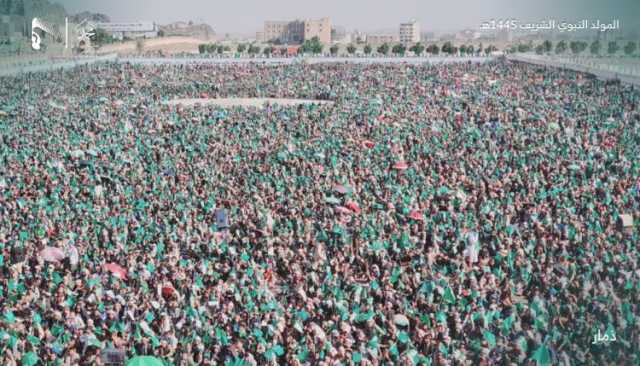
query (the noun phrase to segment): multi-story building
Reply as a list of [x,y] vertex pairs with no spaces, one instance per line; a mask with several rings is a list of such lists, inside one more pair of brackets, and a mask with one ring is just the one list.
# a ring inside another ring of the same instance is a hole
[[264,36],[264,40],[268,42],[277,40],[283,42],[285,41],[287,34],[288,22],[284,21],[265,21],[264,26],[264,30],[263,34]]
[[399,38],[400,42],[406,45],[414,44],[420,41],[420,27],[419,23],[415,20],[408,21],[410,22],[400,24],[399,34]]
[[398,38],[396,35],[390,34],[367,34],[366,39],[366,43],[367,43],[371,45],[380,45],[385,43],[390,44],[398,42]]
[[298,44],[317,36],[321,43],[327,44],[331,44],[331,24],[329,18],[323,18],[318,20],[312,20],[308,19],[304,20],[284,21],[266,21],[264,24],[264,40],[268,42],[277,42],[291,44]]
[[318,36],[319,41],[324,44],[331,44],[331,23],[329,18],[323,18],[318,20],[308,20],[308,19],[304,21],[304,40],[308,40]]

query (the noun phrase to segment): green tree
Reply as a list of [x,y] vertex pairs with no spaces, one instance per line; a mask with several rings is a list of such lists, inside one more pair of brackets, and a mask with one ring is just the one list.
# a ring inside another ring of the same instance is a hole
[[536,54],[541,55],[543,54],[545,49],[543,44],[538,44],[540,45],[536,46],[535,51]]
[[337,55],[339,50],[339,46],[337,45],[332,45],[330,48],[330,52],[333,56]]
[[580,49],[579,42],[575,41],[571,41],[569,45],[569,47],[571,51],[573,54],[577,54],[580,52],[579,47]]
[[272,46],[268,46],[263,49],[263,54],[266,55],[271,55],[273,52],[274,48]]
[[519,44],[517,47],[517,51],[521,53],[529,52],[531,49],[530,45],[526,44]]
[[555,52],[556,54],[560,54],[565,52],[567,47],[566,44],[567,43],[563,40],[556,44]]
[[378,47],[377,52],[381,54],[386,55],[389,53],[390,48],[388,44],[386,43],[384,43]]
[[620,47],[616,41],[612,41],[608,43],[608,54],[613,55],[618,52]]
[[260,47],[252,44],[253,45],[250,45],[248,49],[248,53],[254,55],[260,53],[261,49]]
[[484,51],[487,55],[498,50],[496,46],[492,45],[490,45],[486,47]]
[[198,47],[199,53],[202,54],[206,53],[207,49],[206,45],[204,44],[199,44]]
[[600,52],[601,48],[601,44],[599,40],[596,40],[592,42],[590,48],[590,53],[594,55],[598,55]]
[[322,53],[323,46],[318,37],[313,37],[313,38],[309,40],[305,40],[302,45],[301,49],[303,53],[309,53],[318,54]]
[[425,48],[422,44],[422,43],[419,42],[410,48],[410,51],[419,56],[424,52]]
[[453,53],[453,47],[451,42],[450,41],[446,41],[441,48],[441,50],[443,53],[447,53],[449,54]]
[[624,50],[624,52],[625,54],[630,56],[631,55],[635,52],[637,48],[637,44],[635,42],[631,41],[630,41],[625,45]]
[[247,44],[241,43],[237,45],[237,52],[240,53],[244,53],[247,47],[246,45]]
[[372,53],[372,47],[368,44],[366,44],[363,49],[364,53],[368,55]]
[[404,55],[405,51],[406,53],[406,48],[403,44],[399,43],[399,44],[394,45],[392,49],[392,53],[396,55]]
[[427,52],[433,55],[438,55],[440,51],[440,50],[439,46],[435,44],[430,44],[426,49]]
[[551,52],[552,48],[552,44],[549,40],[545,40],[543,43],[543,48],[545,53],[547,53]]
[[357,51],[356,46],[352,45],[354,44],[349,44],[347,47],[347,52],[352,55]]
[[218,45],[217,48],[217,53],[219,54],[223,54],[224,52],[224,46],[222,45]]

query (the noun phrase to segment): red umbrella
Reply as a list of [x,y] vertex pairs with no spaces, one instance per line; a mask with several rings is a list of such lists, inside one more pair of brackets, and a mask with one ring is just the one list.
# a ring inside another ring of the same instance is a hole
[[394,166],[393,165],[394,169],[403,171],[404,170],[408,169],[408,164],[406,162],[402,161],[399,161],[401,162],[397,162]]
[[360,214],[361,210],[357,202],[349,201],[345,206],[352,211],[357,214]]
[[417,210],[414,210],[410,212],[409,217],[414,220],[418,221],[422,221],[424,220],[422,212]]
[[374,147],[375,145],[376,144],[372,141],[368,140],[364,140],[362,143],[363,146],[370,149]]
[[58,262],[63,260],[67,257],[66,256],[63,250],[59,248],[55,247],[47,246],[49,247],[45,247],[40,253],[41,258],[42,257],[44,261],[53,262]]
[[127,270],[119,265],[115,263],[108,263],[103,267],[107,270],[112,273],[117,277],[121,279],[126,279],[127,277]]

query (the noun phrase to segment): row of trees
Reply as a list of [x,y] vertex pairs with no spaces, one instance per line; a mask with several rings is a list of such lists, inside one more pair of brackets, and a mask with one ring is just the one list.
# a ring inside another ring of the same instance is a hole
[[[514,46],[509,50],[512,52],[528,52],[533,50],[538,54],[547,54],[553,52],[560,54],[567,52],[568,49],[574,54],[579,54],[589,49],[589,52],[594,55],[600,55],[603,51],[603,45],[598,39],[590,43],[583,41],[575,41],[567,42],[563,40],[556,43],[555,48],[550,40],[545,40],[544,42],[538,45],[534,49],[531,43]],[[607,47],[606,54],[613,55],[617,53],[622,49],[626,55],[632,55],[637,51],[638,47],[637,43],[632,41],[627,42],[623,48],[617,41],[611,41],[606,44]]]
[[[408,51],[412,52],[417,55],[421,55],[426,52],[433,55],[444,54],[479,54],[483,53],[488,54],[497,50],[496,46],[490,45],[484,48],[482,44],[475,47],[472,45],[465,45],[455,46],[450,42],[446,42],[441,47],[436,44],[425,45],[418,43],[408,48],[402,44],[391,45],[387,43],[380,45],[375,48],[375,52],[382,55],[394,54],[395,55],[403,55]],[[252,44],[244,44],[242,43],[237,45],[236,50],[239,53],[257,54],[261,53],[268,55],[275,53],[277,49],[272,46],[267,46],[261,49],[259,46]],[[300,48],[300,53],[311,54],[321,54],[325,46],[315,36],[313,39],[305,41]],[[198,51],[202,54],[222,54],[232,49],[228,46],[213,44],[201,44]],[[346,48],[347,53],[352,55],[357,52],[357,47],[350,43]],[[332,45],[328,51],[333,55],[337,55],[340,51],[339,45]],[[369,55],[374,52],[373,46],[366,44],[363,49],[364,54]],[[287,49],[280,49],[280,53],[283,55],[287,54]]]

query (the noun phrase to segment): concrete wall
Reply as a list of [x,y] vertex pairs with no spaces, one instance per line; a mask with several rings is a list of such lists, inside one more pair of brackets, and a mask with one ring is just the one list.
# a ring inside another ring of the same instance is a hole
[[623,63],[619,60],[625,60],[614,58],[609,59],[597,58],[561,57],[538,55],[510,55],[506,58],[513,61],[528,63],[543,66],[567,69],[591,74],[602,80],[620,80],[621,82],[636,85],[640,85],[640,60],[636,63]]

